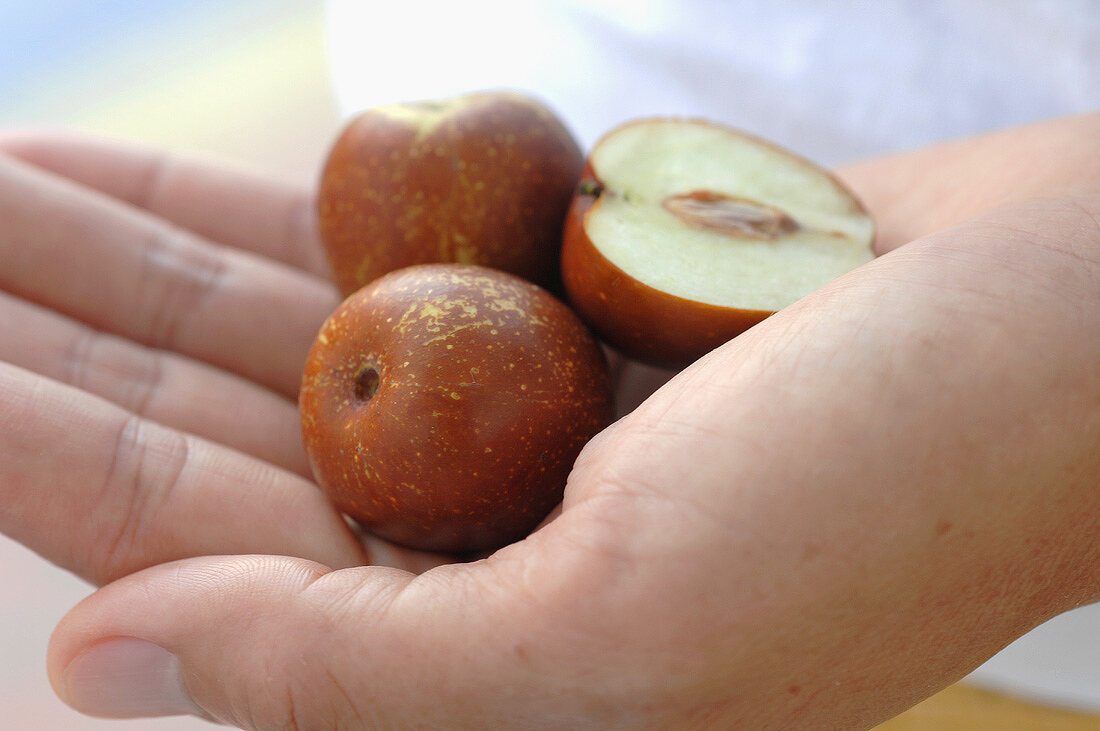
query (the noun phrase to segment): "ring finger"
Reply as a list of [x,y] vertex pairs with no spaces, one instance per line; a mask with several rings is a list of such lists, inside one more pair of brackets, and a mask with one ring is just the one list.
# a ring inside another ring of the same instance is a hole
[[133,207],[13,160],[0,160],[0,251],[0,288],[80,320],[94,328],[117,334],[145,345],[174,351],[262,383],[285,395],[296,395],[305,354],[321,323],[339,301],[333,286],[318,277],[254,254],[214,244]]
[[150,420],[236,449],[308,477],[309,467],[301,441],[297,409],[293,402],[240,377],[172,353],[149,348],[115,336],[105,334],[63,316],[0,292],[0,359],[92,393]]

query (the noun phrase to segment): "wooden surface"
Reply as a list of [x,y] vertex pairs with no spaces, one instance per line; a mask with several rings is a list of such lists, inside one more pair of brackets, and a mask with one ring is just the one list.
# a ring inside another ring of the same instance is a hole
[[962,684],[956,684],[914,707],[905,713],[878,727],[876,731],[981,731],[986,729],[1000,731],[1100,731],[1100,715],[1091,715],[1042,706]]

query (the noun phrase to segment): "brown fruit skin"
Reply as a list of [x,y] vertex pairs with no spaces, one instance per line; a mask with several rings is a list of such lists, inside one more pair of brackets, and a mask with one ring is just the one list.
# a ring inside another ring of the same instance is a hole
[[598,191],[602,186],[590,166],[586,167],[566,219],[561,262],[565,290],[572,307],[598,335],[629,358],[663,368],[680,369],[770,316],[773,312],[722,307],[678,297],[648,286],[632,277],[597,251],[584,229],[584,219],[590,209],[598,203]]
[[[475,263],[509,272],[554,291],[560,291],[559,264],[562,226],[585,157],[571,133],[551,110],[533,98],[510,92],[489,91],[467,95],[445,103],[454,105],[432,130],[422,134],[414,120],[393,117],[381,108],[365,111],[349,123],[332,147],[323,170],[318,201],[320,232],[334,280],[345,296],[385,273],[414,264],[440,262]],[[423,101],[404,106],[408,109],[422,109],[426,119],[437,106]]]
[[[352,295],[326,320],[308,357],[300,397],[303,436],[315,477],[339,508],[376,535],[405,547],[458,554],[493,549],[528,535],[561,499],[566,478],[583,445],[611,422],[614,408],[606,361],[597,342],[567,306],[542,289],[511,275],[476,266],[444,264],[414,266],[385,276]],[[377,370],[377,392],[366,400],[356,395],[358,376],[367,367]]]

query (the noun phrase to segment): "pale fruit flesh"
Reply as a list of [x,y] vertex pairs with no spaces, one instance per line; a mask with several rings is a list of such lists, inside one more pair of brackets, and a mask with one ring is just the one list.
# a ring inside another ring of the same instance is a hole
[[664,119],[627,124],[604,138],[591,153],[590,166],[601,187],[597,201],[585,217],[583,230],[599,253],[636,281],[672,296],[721,307],[774,312],[872,259],[873,222],[857,200],[838,180],[813,164],[768,143],[715,124],[690,120]]

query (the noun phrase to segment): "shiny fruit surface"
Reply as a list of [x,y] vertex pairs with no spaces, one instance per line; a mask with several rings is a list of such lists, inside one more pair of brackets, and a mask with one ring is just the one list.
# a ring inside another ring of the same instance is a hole
[[392,104],[364,111],[348,124],[329,153],[321,178],[318,204],[320,232],[334,280],[345,296],[390,271],[419,263],[450,262],[476,264],[504,270],[553,290],[559,290],[559,262],[562,226],[584,159],[570,131],[546,104],[524,94],[489,90],[445,100]]
[[567,475],[583,445],[611,422],[613,407],[606,362],[597,342],[566,305],[535,285],[501,272],[467,264],[413,266],[387,275],[349,297],[326,321],[309,355],[300,394],[303,433],[314,474],[338,507],[376,535],[405,546],[442,553],[490,550],[523,537],[533,529],[561,499]]

